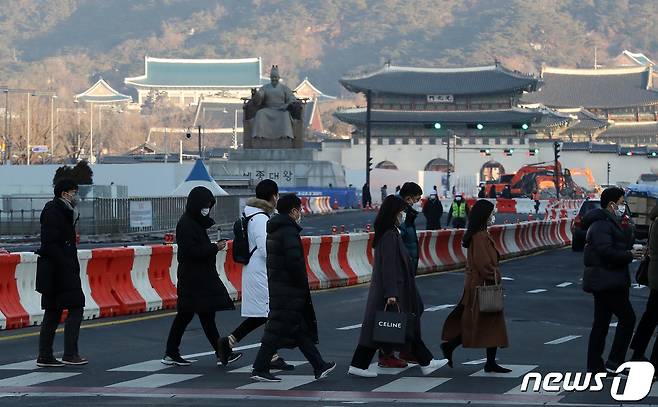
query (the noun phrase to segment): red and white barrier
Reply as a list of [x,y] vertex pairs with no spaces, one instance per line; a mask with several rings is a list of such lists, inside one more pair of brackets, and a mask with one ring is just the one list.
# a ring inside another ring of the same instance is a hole
[[[176,245],[163,245],[83,250],[78,251],[82,287],[86,300],[84,315],[86,319],[129,314],[176,307]],[[355,233],[327,236],[302,237],[302,243],[305,251],[309,284],[313,290],[359,284],[370,281],[373,260],[372,233]],[[0,254],[0,329],[10,329],[40,324],[44,313],[40,308],[40,295],[35,290],[36,265],[37,255],[32,253]],[[498,225],[490,228],[491,237],[503,258],[513,257],[552,247],[570,244],[571,232],[567,219],[546,221],[523,222],[511,225]],[[423,274],[463,267],[466,260],[466,250],[461,246],[464,230],[419,231],[419,273]],[[219,276],[234,300],[240,299],[242,266],[232,261],[232,241],[226,249],[218,254],[216,263]]]

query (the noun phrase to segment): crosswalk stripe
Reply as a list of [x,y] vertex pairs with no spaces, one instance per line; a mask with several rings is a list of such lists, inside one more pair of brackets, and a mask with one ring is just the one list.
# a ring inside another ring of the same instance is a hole
[[[229,371],[229,373],[249,373],[249,375],[252,371],[252,365],[249,365]],[[286,363],[290,364],[296,367],[309,363],[306,361],[286,361]],[[272,372],[280,372],[280,370],[272,370]]]
[[528,386],[528,391],[521,391],[522,383],[509,390],[503,394],[510,395],[534,395],[551,396],[555,396],[564,392],[561,390],[556,392],[552,392],[546,391],[541,388],[536,392],[532,391],[532,386]]
[[372,390],[374,392],[426,392],[450,380],[449,378],[419,377],[404,377],[393,381],[385,385],[379,387]]
[[527,373],[534,370],[539,366],[536,365],[504,365],[504,367],[513,370],[509,373],[502,374],[496,373],[486,373],[483,369],[469,376],[473,377],[489,377],[512,378],[518,378],[523,376]]
[[481,358],[483,359],[479,359],[471,361],[464,362],[461,364],[466,365],[475,365],[482,364],[486,363],[487,359],[485,358]]
[[425,311],[428,312],[438,311],[441,310],[451,308],[455,306],[455,304],[444,304],[442,305],[434,306],[426,308]]
[[545,343],[545,345],[555,345],[564,343],[573,340],[577,339],[581,337],[581,335],[567,335],[569,336],[562,337]]
[[548,291],[545,289],[536,289],[532,290],[526,291],[526,293],[533,294],[545,292]]
[[[215,355],[215,351],[206,351],[208,352],[204,352],[186,355],[182,355],[183,358],[186,359],[206,356]],[[232,350],[235,351],[240,351],[252,349],[257,348],[258,348],[262,345],[260,343],[256,343],[254,344],[246,345],[238,347],[233,348]]]
[[356,325],[352,325],[343,327],[335,328],[338,330],[351,330],[361,328],[362,324],[354,324]]
[[504,276],[504,277],[501,278],[501,280],[506,281],[514,281],[515,279],[513,278]]
[[151,361],[146,361],[110,369],[107,371],[114,372],[153,372],[163,370],[173,366],[163,364],[160,360],[149,360]]
[[557,285],[556,286],[556,287],[563,288],[567,287],[573,284],[574,283],[568,282],[565,282],[561,283]]
[[113,388],[117,387],[136,388],[157,388],[180,382],[190,380],[202,376],[201,374],[154,374],[132,380],[117,383],[107,386]]
[[36,360],[32,359],[34,360],[31,360],[20,362],[13,363],[4,365],[0,365],[0,370],[34,370],[38,368],[36,364]]
[[29,386],[64,379],[75,376],[80,375],[80,372],[71,373],[63,372],[33,372],[0,380],[0,387],[11,387],[18,386],[22,387]]
[[282,375],[279,377],[283,380],[277,383],[263,382],[257,382],[238,387],[237,389],[254,390],[254,389],[263,390],[289,390],[315,381],[315,377],[306,375]]
[[383,368],[378,366],[378,363],[373,363],[369,366],[368,370],[377,372],[378,374],[383,375],[396,375],[401,373],[411,368],[417,366],[414,364],[408,364],[407,367],[403,368]]

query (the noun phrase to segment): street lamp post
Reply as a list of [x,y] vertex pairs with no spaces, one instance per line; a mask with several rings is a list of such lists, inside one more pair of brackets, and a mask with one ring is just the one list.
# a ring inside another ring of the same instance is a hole
[[202,151],[202,126],[200,125],[198,125],[198,151],[199,157],[202,161],[203,160]]
[[9,155],[8,156],[9,135],[8,130],[9,132],[9,125],[8,127],[9,121],[9,89],[4,89],[5,95],[5,120],[4,127],[5,125],[4,134],[4,144],[2,161],[3,165],[6,165]]
[[51,112],[50,129],[51,147],[50,151],[51,159],[51,163],[53,163],[55,158],[54,143],[54,123],[55,117],[54,119],[55,113],[54,102],[56,97],[58,96],[52,94],[51,99]]
[[26,154],[27,152],[26,159],[28,167],[30,164],[30,155],[31,151],[30,146],[30,138],[31,134],[30,125],[30,98],[31,94],[29,91],[27,94],[27,143]]

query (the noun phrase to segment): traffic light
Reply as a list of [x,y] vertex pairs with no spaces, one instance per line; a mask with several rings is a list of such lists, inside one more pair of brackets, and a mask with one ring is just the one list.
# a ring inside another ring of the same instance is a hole
[[504,152],[506,156],[512,156],[514,151],[515,150],[511,148],[509,149],[504,149]]
[[528,154],[530,155],[528,156],[535,156],[539,153],[539,149],[535,148],[536,149],[530,149]]
[[486,156],[491,156],[491,153],[489,149],[480,149],[480,151],[481,155]]
[[554,156],[556,162],[559,159],[560,155],[561,148],[560,143],[556,141],[555,143],[554,141]]
[[484,125],[481,123],[470,123],[472,124],[468,124],[467,127],[469,129],[473,129],[482,130],[484,129]]
[[372,171],[372,166],[373,158],[371,157],[369,157],[367,161],[367,168],[369,172]]
[[608,161],[607,165],[607,169],[608,173],[611,171],[611,165]]
[[658,153],[655,151],[651,152],[648,155],[649,158],[656,158],[658,155]]
[[513,124],[512,128],[514,129],[527,130],[530,128],[530,124],[528,123],[520,123],[516,124]]
[[441,130],[443,127],[442,123],[438,122],[432,122],[428,123],[424,123],[424,126],[426,129]]
[[434,129],[439,130],[442,128],[441,123],[437,122],[436,121],[433,125]]
[[629,156],[633,156],[633,152],[631,151],[629,151],[624,155]]

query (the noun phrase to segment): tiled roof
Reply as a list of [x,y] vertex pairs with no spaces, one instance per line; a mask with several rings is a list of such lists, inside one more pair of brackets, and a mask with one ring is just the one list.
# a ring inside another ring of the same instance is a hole
[[574,69],[544,68],[542,75],[543,84],[539,91],[525,94],[522,98],[522,103],[540,103],[553,108],[573,108],[577,107],[592,108],[609,108],[639,106],[658,104],[658,92],[649,89],[650,79],[652,71],[651,67],[633,67],[631,68],[590,69]]
[[653,137],[658,135],[658,122],[634,122],[632,123],[619,123],[611,125],[607,130],[601,133],[598,137],[600,139],[626,137]]
[[569,126],[569,130],[594,130],[606,127],[608,124],[607,120],[599,117],[593,113],[585,109],[579,109],[575,114],[576,118],[577,118],[571,126]]
[[513,92],[520,92],[524,90],[534,90],[537,86],[539,81],[536,77],[507,69],[497,64],[492,66],[447,69],[449,68],[423,68],[392,66],[388,65],[378,71],[357,77],[345,77],[339,81],[348,90],[354,92],[364,92],[369,89],[376,93],[415,95],[437,94],[442,95],[468,95]]
[[74,97],[74,100],[78,102],[89,103],[98,103],[100,104],[105,103],[110,104],[126,102],[132,102],[132,97],[128,95],[122,94],[114,89],[105,81],[101,78],[97,82],[84,92],[79,94]]
[[165,87],[182,88],[244,88],[259,87],[263,83],[261,77],[261,58],[233,59],[168,59],[145,57],[145,74],[141,76],[125,78],[124,83],[140,87],[167,88]]
[[[527,122],[539,122],[545,114],[542,110],[513,108],[502,110],[476,111],[414,111],[382,110],[372,109],[371,114],[371,120],[379,123],[402,124],[428,124],[436,122],[461,125],[472,123],[493,124],[519,124]],[[333,115],[340,120],[355,125],[364,125],[366,120],[366,108],[355,108],[336,111]]]

